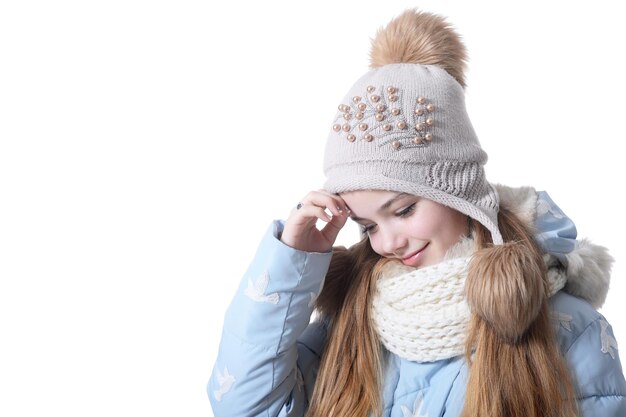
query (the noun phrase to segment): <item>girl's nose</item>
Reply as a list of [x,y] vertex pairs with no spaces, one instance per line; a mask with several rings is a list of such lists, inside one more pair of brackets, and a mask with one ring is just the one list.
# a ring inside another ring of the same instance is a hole
[[404,234],[397,230],[392,229],[388,229],[383,232],[383,238],[382,247],[387,256],[397,256],[402,255],[407,244]]

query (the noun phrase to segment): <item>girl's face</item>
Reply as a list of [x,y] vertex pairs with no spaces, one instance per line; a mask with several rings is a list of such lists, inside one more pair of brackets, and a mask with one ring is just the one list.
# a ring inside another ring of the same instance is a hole
[[441,261],[449,248],[458,243],[461,237],[468,234],[468,217],[460,212],[430,200],[409,194],[390,191],[373,190],[355,191],[339,194],[351,209],[351,217],[369,237],[371,245],[375,252],[387,258],[395,258],[412,267],[422,267],[436,264]]

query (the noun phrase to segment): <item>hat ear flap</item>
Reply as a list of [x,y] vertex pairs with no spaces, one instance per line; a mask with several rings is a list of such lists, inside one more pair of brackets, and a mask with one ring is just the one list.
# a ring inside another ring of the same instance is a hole
[[467,300],[472,312],[490,325],[497,334],[507,341],[513,343],[522,337],[537,317],[546,298],[546,270],[542,258],[536,254],[534,250],[520,242],[510,242],[505,244],[479,250],[474,255],[469,265],[466,287]]

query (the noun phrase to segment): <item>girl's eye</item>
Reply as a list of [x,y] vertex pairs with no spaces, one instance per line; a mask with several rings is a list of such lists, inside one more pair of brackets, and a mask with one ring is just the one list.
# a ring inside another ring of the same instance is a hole
[[[417,203],[413,203],[399,212],[395,213],[396,216],[401,217],[407,217],[411,215],[414,211]],[[374,232],[375,224],[371,225],[363,226],[361,226],[361,232],[365,234],[370,233],[370,234]]]
[[365,234],[370,233],[371,233],[373,229],[374,229],[376,225],[370,225],[366,226],[362,226],[361,228],[361,232]]
[[414,211],[416,204],[417,203],[414,203],[397,213],[396,214],[397,216],[402,217],[408,217]]

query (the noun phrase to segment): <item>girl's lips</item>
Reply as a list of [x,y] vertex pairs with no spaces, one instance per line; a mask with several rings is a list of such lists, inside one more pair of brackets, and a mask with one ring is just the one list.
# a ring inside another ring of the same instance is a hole
[[419,262],[425,249],[428,247],[429,243],[422,248],[418,251],[412,255],[406,258],[403,258],[402,261],[403,264],[408,266],[412,266],[416,267]]

